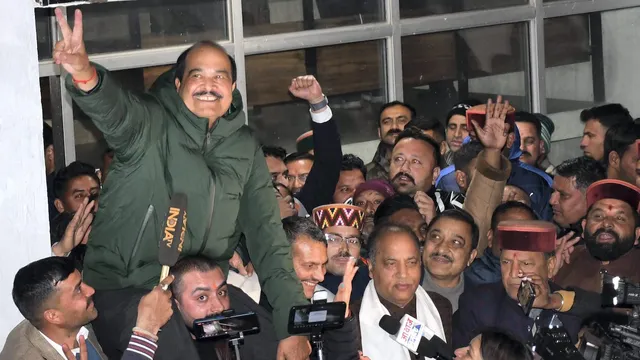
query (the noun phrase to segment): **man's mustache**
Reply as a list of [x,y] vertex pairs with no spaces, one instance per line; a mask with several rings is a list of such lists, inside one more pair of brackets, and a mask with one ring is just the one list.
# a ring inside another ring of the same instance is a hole
[[523,156],[527,156],[532,157],[532,155],[528,152],[523,150],[522,152],[521,150],[521,155]]
[[399,134],[402,133],[402,130],[398,129],[393,128],[395,129],[390,129],[387,133],[387,135]]
[[199,91],[193,94],[193,96],[202,96],[211,95],[221,99],[223,96],[219,93],[215,91],[211,90],[209,91]]
[[616,233],[611,230],[600,228],[593,234],[594,240],[598,238],[599,235],[603,234],[607,234],[611,236],[615,239],[615,243],[619,243],[620,241],[620,237]]
[[453,259],[448,255],[439,253],[435,253],[431,255],[430,258],[434,258],[438,257],[447,259],[448,261],[453,262]]
[[345,258],[351,257],[351,255],[350,253],[345,251],[341,251],[341,252],[333,256],[334,259]]
[[396,181],[399,178],[403,176],[408,178],[413,184],[415,184],[415,180],[410,174],[403,172],[399,172],[392,180],[392,182]]

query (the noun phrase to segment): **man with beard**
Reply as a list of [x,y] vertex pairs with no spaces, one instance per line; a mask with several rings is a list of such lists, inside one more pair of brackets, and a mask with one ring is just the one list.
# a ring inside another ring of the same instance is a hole
[[[367,181],[359,186],[354,193],[354,205],[364,209],[365,213],[364,225],[362,229],[363,243],[362,249],[367,250],[368,238],[374,227],[374,215],[381,203],[395,194],[392,186],[384,180],[378,179]],[[361,255],[363,252],[361,249]]]
[[640,143],[640,124],[628,123],[612,126],[606,133],[604,145],[605,152],[604,163],[607,168],[607,179],[617,179],[632,184],[636,184],[636,165],[640,158],[638,152],[638,147]]
[[422,261],[426,270],[422,282],[422,286],[425,290],[435,292],[450,300],[454,314],[458,308],[458,300],[466,287],[463,271],[473,262],[477,255],[476,249],[479,238],[479,230],[471,215],[463,210],[446,210],[437,216],[428,227],[424,251],[422,255]]
[[556,167],[556,175],[553,182],[553,193],[550,199],[550,204],[553,210],[553,221],[559,226],[559,233],[566,233],[572,230],[578,237],[582,232],[582,228],[581,223],[587,213],[586,191],[589,186],[598,181],[605,179],[605,168],[597,161],[587,157],[580,157],[565,161]]
[[582,221],[583,235],[586,246],[576,248],[571,255],[569,264],[562,266],[555,279],[558,284],[565,287],[574,286],[590,291],[600,292],[602,286],[601,271],[605,269],[609,275],[626,278],[635,283],[640,283],[640,248],[638,248],[640,235],[640,216],[637,211],[640,203],[640,187],[617,180],[606,179],[595,183],[588,188],[586,198],[588,209],[587,217]]
[[391,154],[391,162],[389,170],[389,177],[396,193],[412,196],[427,224],[435,217],[436,213],[435,203],[433,199],[435,195],[430,196],[427,194],[431,189],[440,171],[439,165],[440,161],[439,145],[431,138],[425,135],[419,130],[412,128],[403,131],[397,138]]
[[469,131],[467,128],[466,115],[466,111],[473,107],[481,104],[481,101],[470,99],[457,104],[448,112],[446,119],[446,142],[448,150],[444,155],[445,162],[448,166],[453,164],[453,155],[462,147],[464,139],[469,136]]
[[371,162],[367,166],[367,180],[376,179],[381,179],[388,180],[390,163],[391,152],[398,136],[404,129],[406,124],[416,116],[416,110],[408,104],[398,101],[393,101],[382,106],[377,120],[378,130],[378,134],[380,141],[378,148]]
[[365,182],[367,170],[363,160],[352,154],[345,154],[342,159],[340,174],[333,197],[333,203],[344,203],[350,199],[353,200],[354,194],[358,186]]
[[[323,231],[327,246],[327,253],[328,261],[326,265],[326,273],[320,284],[333,294],[337,294],[346,271],[352,258],[359,260],[362,244],[362,237],[361,230],[364,224],[364,210],[356,206],[344,204],[331,204],[315,208],[312,215],[314,223]],[[368,271],[365,265],[361,263],[353,279],[352,284],[351,301],[360,300],[369,281]]]

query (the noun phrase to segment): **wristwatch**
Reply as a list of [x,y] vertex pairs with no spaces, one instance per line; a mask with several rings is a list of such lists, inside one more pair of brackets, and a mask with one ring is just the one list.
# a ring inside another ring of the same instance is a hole
[[314,111],[318,111],[322,109],[328,105],[328,101],[327,97],[323,94],[323,99],[321,102],[314,104],[309,104],[311,109]]

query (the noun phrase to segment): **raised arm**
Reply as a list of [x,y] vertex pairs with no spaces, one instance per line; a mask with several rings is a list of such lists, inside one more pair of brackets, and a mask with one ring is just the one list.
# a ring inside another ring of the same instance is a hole
[[[315,207],[332,203],[333,196],[340,174],[342,155],[341,144],[336,122],[328,105],[316,110],[311,109],[312,126],[314,143],[314,164],[303,187],[297,197],[310,214]],[[309,75],[298,77],[292,80],[289,90],[294,96],[309,102],[310,106],[323,103],[325,99],[322,89],[315,77]]]
[[61,65],[68,74],[65,80],[66,86],[75,102],[91,119],[104,135],[107,142],[114,150],[121,161],[126,161],[142,153],[148,143],[150,119],[155,117],[154,112],[160,110],[159,104],[147,97],[122,89],[109,74],[106,69],[90,62],[83,39],[83,22],[81,10],[75,10],[74,28],[72,29],[63,15],[62,11],[59,7],[55,12],[57,20],[63,39],[57,42],[53,51],[53,59],[56,64]]
[[496,207],[501,203],[505,185],[511,171],[511,165],[507,158],[500,154],[506,142],[510,126],[505,121],[509,105],[508,101],[503,104],[499,96],[495,105],[490,99],[487,105],[485,125],[482,129],[474,120],[477,136],[485,149],[478,155],[477,169],[467,192],[464,207],[473,217],[480,230],[480,239],[477,249],[479,256],[483,254],[488,242],[487,233],[490,227],[491,217]]

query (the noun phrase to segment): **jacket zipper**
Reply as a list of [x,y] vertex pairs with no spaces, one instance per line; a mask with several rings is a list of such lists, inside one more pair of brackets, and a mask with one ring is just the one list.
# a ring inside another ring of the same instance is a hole
[[206,228],[201,246],[197,254],[201,254],[204,250],[209,237],[209,234],[212,226],[214,211],[214,206],[216,187],[212,176],[210,179],[210,196],[209,209],[208,213],[209,217],[208,224]]
[[138,250],[143,235],[151,216],[154,211],[154,205],[150,204],[143,220],[143,222],[138,234],[131,254],[127,266],[127,273],[130,273],[131,268],[131,264]]

